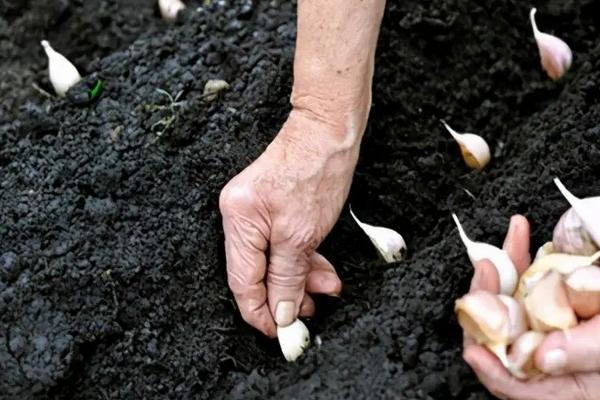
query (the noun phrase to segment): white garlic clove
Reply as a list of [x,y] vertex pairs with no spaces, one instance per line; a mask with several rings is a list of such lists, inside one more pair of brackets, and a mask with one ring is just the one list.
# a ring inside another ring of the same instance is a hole
[[219,93],[230,88],[230,86],[227,82],[223,80],[218,80],[212,79],[207,81],[204,87],[203,94],[204,99],[208,101],[214,101],[217,97]]
[[473,265],[481,260],[488,259],[493,263],[497,271],[500,281],[500,294],[513,295],[518,281],[518,275],[517,270],[507,253],[503,250],[490,244],[479,242],[475,242],[469,239],[455,213],[452,215],[458,229],[461,239],[467,250],[470,260]]
[[467,294],[455,302],[455,311],[459,323],[465,332],[478,343],[482,344],[497,343],[508,344],[511,331],[509,311],[505,304],[493,293],[481,290],[477,290]]
[[527,331],[518,337],[518,338],[512,345],[508,354],[508,369],[512,375],[520,379],[530,379],[539,377],[543,374],[535,365],[535,359],[534,361],[535,352],[545,338],[545,334],[533,331]]
[[41,43],[49,60],[49,79],[56,93],[60,97],[64,97],[68,90],[81,80],[81,76],[75,66],[65,57],[53,49],[48,41],[44,40]]
[[510,324],[508,344],[512,343],[528,329],[528,322],[526,313],[523,305],[513,298],[506,295],[498,295],[498,299],[507,307]]
[[521,277],[515,294],[515,298],[522,299],[527,296],[533,286],[550,271],[554,271],[563,275],[568,275],[579,269],[593,264],[600,259],[600,251],[590,256],[580,256],[558,253],[549,254],[545,256],[536,259],[533,264],[529,267]]
[[178,12],[186,8],[185,4],[180,0],[159,0],[158,3],[162,18],[167,21],[172,22],[176,20]]
[[310,344],[310,335],[308,330],[304,323],[297,318],[292,324],[284,327],[278,326],[277,331],[278,340],[283,354],[285,358],[288,362],[292,362],[302,355],[304,351]]
[[572,52],[568,45],[562,40],[555,36],[548,34],[539,31],[535,19],[536,8],[532,8],[530,12],[530,19],[534,34],[535,39],[539,50],[542,67],[552,80],[556,80],[562,77],[568,70],[572,63]]
[[565,284],[569,301],[576,314],[581,318],[588,319],[600,314],[600,267],[594,266],[589,266],[579,269],[574,272],[566,279]]
[[407,249],[406,244],[402,236],[394,230],[388,228],[370,225],[362,222],[358,219],[350,208],[350,214],[359,226],[367,235],[383,259],[388,263],[398,262],[404,259]]
[[539,248],[536,253],[534,260],[534,262],[550,254],[556,253],[556,251],[553,242],[547,242]]
[[578,198],[571,193],[562,183],[558,178],[554,178],[554,182],[581,220],[587,232],[595,243],[600,247],[600,197],[593,197],[588,200]]
[[460,133],[452,129],[443,119],[441,122],[459,145],[462,156],[467,166],[468,166],[472,169],[481,170],[488,164],[491,158],[490,148],[487,143],[482,137],[472,133]]
[[[562,253],[588,256],[593,254],[600,249],[593,240],[585,228],[583,222],[576,212],[574,208],[571,208],[563,214],[553,232],[553,241],[556,251]],[[600,210],[600,198],[591,198],[582,200],[582,201],[589,203],[588,207],[596,207]]]
[[574,312],[570,305],[565,286],[562,281],[562,276],[557,272],[551,271],[539,280],[524,299],[524,304],[530,323],[532,330],[540,332],[549,332],[555,330],[566,330],[577,325],[578,321]]

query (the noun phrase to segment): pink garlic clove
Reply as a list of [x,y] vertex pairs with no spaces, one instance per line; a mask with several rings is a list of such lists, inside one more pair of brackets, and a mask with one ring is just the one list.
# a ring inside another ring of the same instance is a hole
[[[577,255],[590,256],[599,250],[599,248],[589,234],[586,229],[581,219],[573,207],[564,213],[555,227],[553,235],[553,244],[556,252]],[[589,198],[582,201],[590,204],[585,206],[600,208],[600,198]]]
[[572,52],[568,45],[562,40],[555,36],[548,34],[539,31],[535,19],[536,8],[532,8],[530,12],[530,19],[534,34],[535,39],[539,50],[541,63],[543,68],[552,80],[556,80],[562,77],[568,70],[572,63]]
[[536,368],[534,358],[535,352],[546,336],[542,333],[533,331],[528,331],[519,336],[519,337],[512,345],[508,354],[508,369],[512,375],[520,379],[530,379],[540,377],[544,374],[540,370]]
[[497,343],[507,344],[509,340],[511,329],[509,315],[509,311],[505,304],[495,294],[481,290],[467,294],[455,302],[455,310],[459,323],[467,335],[473,338],[480,344]]
[[508,342],[509,344],[513,342],[522,334],[528,330],[528,322],[525,310],[522,304],[510,296],[502,295],[498,295],[499,300],[507,307],[510,324]]
[[577,325],[577,318],[569,302],[567,295],[566,289],[562,281],[562,275],[555,271],[550,271],[532,287],[529,293],[525,296],[524,301],[525,308],[529,319],[532,330],[540,332],[549,332],[555,330],[566,330]]
[[600,267],[594,266],[590,266],[578,270],[574,272],[566,279],[565,284],[569,301],[571,306],[577,315],[582,318],[588,319],[600,314]]

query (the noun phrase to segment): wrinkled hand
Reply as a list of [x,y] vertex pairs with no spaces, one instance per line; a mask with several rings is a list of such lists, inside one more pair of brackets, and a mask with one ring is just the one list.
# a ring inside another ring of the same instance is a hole
[[228,183],[221,193],[220,206],[223,217],[227,263],[228,281],[244,320],[267,335],[276,337],[276,324],[286,326],[293,322],[298,315],[309,316],[314,313],[314,303],[310,295],[319,293],[336,296],[341,292],[342,284],[334,268],[316,249],[335,224],[348,194],[358,155],[360,136],[354,132],[335,132],[336,128],[313,115],[293,110],[280,133],[257,160]]
[[[538,349],[535,356],[536,366],[550,376],[540,380],[524,381],[514,378],[503,366],[497,358],[483,347],[466,337],[463,356],[465,360],[473,369],[482,383],[496,396],[502,399],[523,400],[596,400],[600,398],[600,317],[597,317],[570,330],[568,339],[563,332],[554,332],[549,335]],[[523,216],[514,216],[511,220],[504,247],[515,264],[521,275],[530,264],[529,245],[530,230],[528,221]],[[481,289],[499,293],[499,278],[493,265],[488,260],[476,264],[471,290]]]

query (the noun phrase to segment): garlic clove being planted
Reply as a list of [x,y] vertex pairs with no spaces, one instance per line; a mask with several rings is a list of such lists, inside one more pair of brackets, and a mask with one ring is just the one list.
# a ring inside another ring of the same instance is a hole
[[562,40],[555,36],[548,34],[539,31],[535,20],[536,8],[532,8],[530,12],[530,19],[538,49],[540,54],[541,66],[552,80],[556,80],[562,77],[568,70],[572,63],[572,52],[568,45]]
[[176,20],[178,12],[186,8],[185,4],[180,0],[159,0],[158,3],[162,18],[167,21],[172,22]]
[[524,300],[524,304],[530,323],[532,330],[539,332],[549,332],[555,330],[566,330],[577,325],[577,318],[572,308],[571,308],[565,287],[562,281],[562,276],[557,272],[551,271],[535,284]]
[[370,225],[362,222],[358,219],[350,208],[350,214],[359,226],[367,235],[386,263],[391,263],[403,260],[406,254],[407,249],[406,244],[402,236],[394,230],[388,228]]
[[544,339],[545,338],[545,334],[533,331],[528,331],[519,336],[519,337],[512,345],[508,354],[508,369],[512,375],[520,379],[528,379],[540,377],[544,374],[540,370],[536,368],[534,358],[535,352]]
[[[576,212],[574,208],[571,208],[563,214],[555,228],[553,234],[553,241],[556,251],[562,253],[588,256],[593,254],[600,249],[593,240],[585,228],[583,222]],[[581,201],[588,202],[590,207],[594,206],[600,208],[600,198],[588,198]]]
[[574,272],[566,279],[565,284],[569,301],[571,306],[577,315],[581,318],[588,319],[600,314],[600,267],[594,266],[590,266],[579,269]]
[[581,199],[573,195],[562,183],[558,178],[554,178],[554,182],[579,217],[588,234],[596,244],[600,248],[600,197],[594,197],[587,199]]
[[482,170],[489,162],[491,158],[490,148],[485,140],[481,137],[472,133],[460,133],[452,129],[443,119],[441,122],[459,145],[462,156],[467,166],[476,170]]
[[305,324],[301,320],[297,319],[291,324],[285,327],[277,326],[277,333],[278,339],[283,355],[288,362],[292,362],[302,355],[304,351],[310,344],[310,334]]
[[466,248],[471,263],[474,264],[482,260],[487,259],[493,263],[497,271],[500,281],[500,294],[513,295],[518,281],[518,275],[517,270],[507,253],[503,250],[490,244],[479,242],[475,242],[468,238],[456,214],[451,214],[454,220],[458,229],[461,239]]
[[545,256],[536,259],[533,264],[529,267],[521,277],[515,294],[515,298],[522,299],[527,296],[532,287],[550,271],[554,271],[564,275],[568,275],[579,269],[595,263],[600,257],[600,251],[590,256],[580,256],[558,253],[549,254]]
[[53,49],[48,41],[44,40],[41,43],[49,60],[49,79],[56,93],[60,97],[64,97],[67,91],[81,80],[81,76],[75,66],[65,57]]

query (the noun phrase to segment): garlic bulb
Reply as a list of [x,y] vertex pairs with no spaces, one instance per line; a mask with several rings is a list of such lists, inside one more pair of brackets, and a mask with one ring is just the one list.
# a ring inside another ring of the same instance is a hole
[[540,377],[543,373],[535,366],[535,359],[534,361],[535,352],[544,339],[545,338],[545,334],[533,331],[527,331],[520,336],[512,345],[508,354],[508,369],[512,375],[520,379],[528,379]]
[[580,256],[558,253],[549,254],[545,256],[536,259],[533,264],[529,267],[521,277],[515,294],[515,298],[522,299],[527,296],[532,287],[536,285],[549,271],[553,271],[563,275],[568,275],[581,268],[594,264],[600,257],[600,251],[590,256]]
[[476,170],[482,170],[489,162],[491,158],[490,148],[485,140],[481,137],[472,133],[459,133],[452,129],[443,119],[441,122],[459,145],[462,156],[467,166]]
[[508,364],[507,360],[506,349],[509,342],[511,331],[511,324],[509,312],[506,306],[498,297],[498,296],[486,291],[479,290],[468,294],[456,301],[455,306],[455,311],[459,323],[465,332],[478,343],[484,345],[500,359],[504,365]]
[[176,20],[178,12],[186,7],[184,3],[180,0],[159,0],[158,3],[162,18],[167,21],[172,22]]
[[474,264],[482,260],[487,259],[493,263],[497,271],[500,281],[500,294],[511,295],[514,293],[518,280],[518,275],[517,270],[507,253],[503,250],[490,244],[479,242],[475,242],[469,239],[456,215],[452,214],[454,220],[458,229],[461,239],[467,250],[468,255],[472,264]]
[[55,51],[51,46],[48,41],[44,40],[41,43],[49,60],[49,79],[56,93],[60,97],[64,97],[67,91],[81,80],[81,76],[75,66],[66,58],[61,54]]
[[562,276],[557,272],[551,271],[536,283],[524,299],[524,304],[530,323],[532,330],[540,332],[549,332],[555,330],[565,330],[576,326],[578,322],[574,312],[570,305],[564,285],[562,281]]
[[[582,221],[572,207],[567,212],[563,214],[555,228],[553,234],[553,244],[557,252],[571,254],[589,256],[600,250],[585,228]],[[600,208],[600,198],[583,199],[584,202],[596,202],[595,206]]]
[[304,323],[297,318],[293,323],[285,327],[279,326],[277,328],[277,333],[278,339],[283,355],[288,362],[292,362],[302,355],[304,351],[310,344],[310,335],[308,330]]
[[588,319],[600,314],[600,267],[594,266],[589,266],[577,270],[568,277],[565,282],[568,298],[571,306],[577,315],[582,318]]
[[594,197],[587,199],[580,199],[572,194],[562,183],[558,178],[554,178],[554,182],[579,217],[586,231],[598,247],[600,247],[600,197]]
[[367,235],[385,262],[390,263],[400,261],[405,257],[407,249],[406,244],[402,236],[394,230],[388,228],[370,225],[362,222],[357,218],[350,208],[350,214],[359,226]]
[[532,8],[530,12],[530,19],[534,34],[535,39],[539,50],[542,67],[553,81],[562,77],[568,70],[572,63],[572,52],[568,45],[562,40],[555,36],[540,32],[537,26],[535,19],[536,8]]

